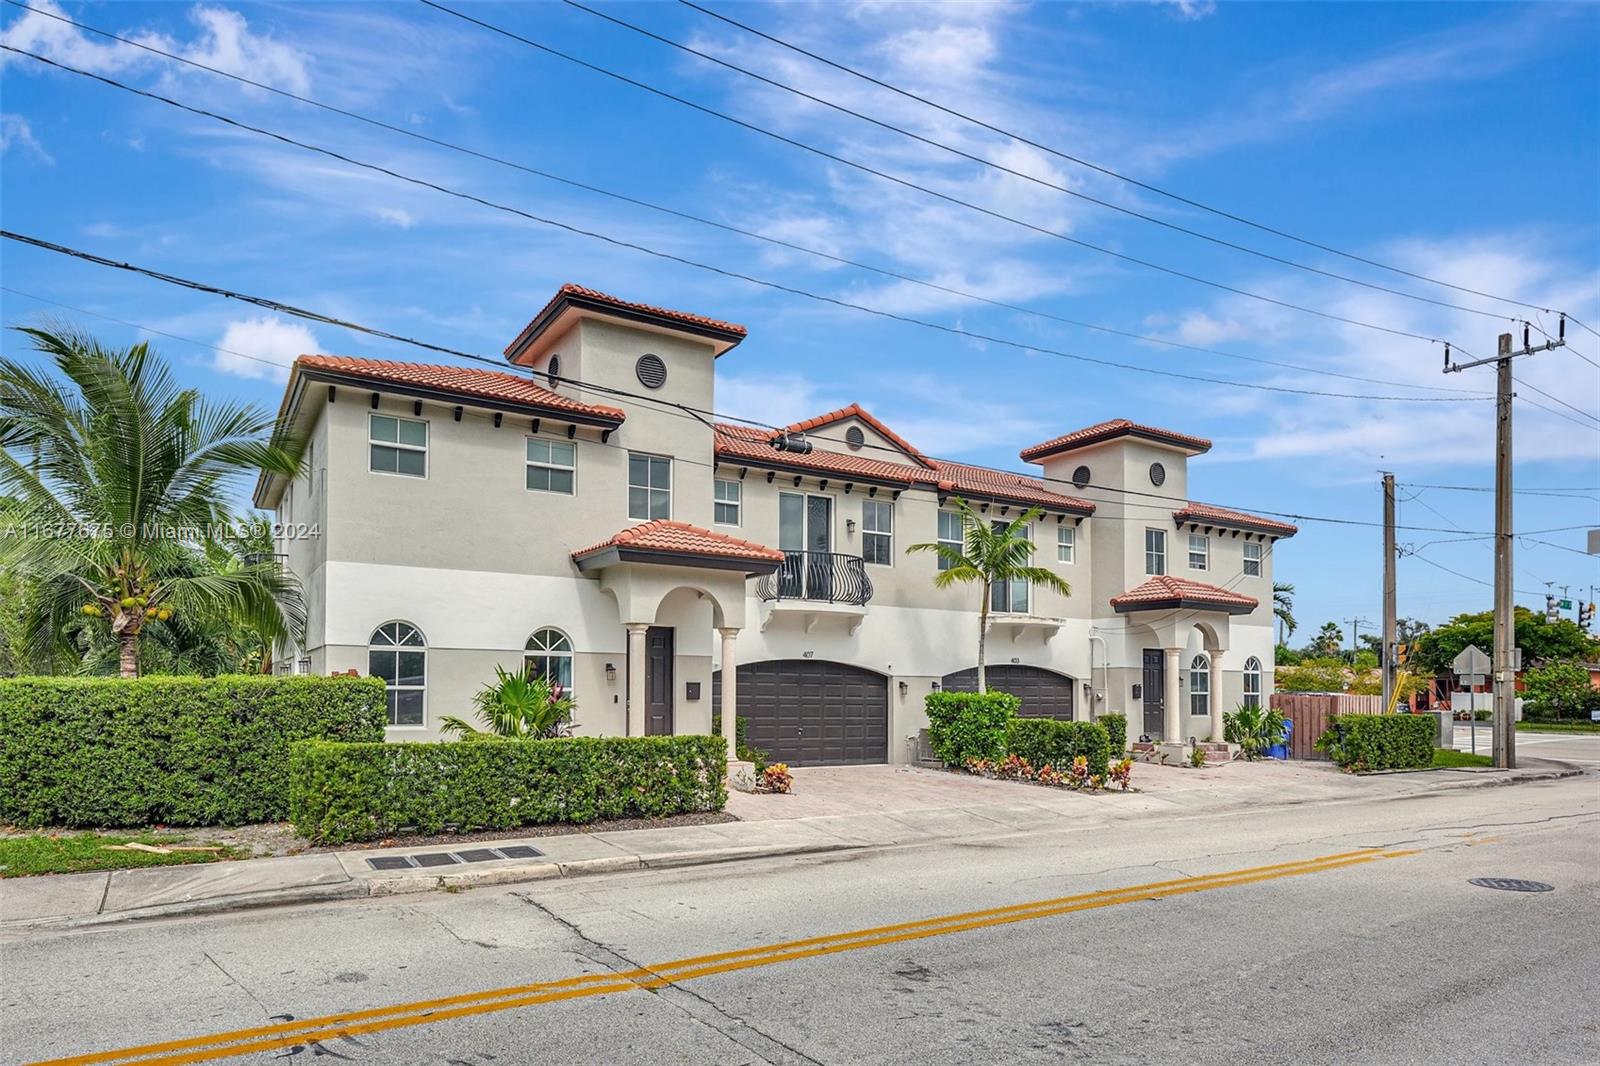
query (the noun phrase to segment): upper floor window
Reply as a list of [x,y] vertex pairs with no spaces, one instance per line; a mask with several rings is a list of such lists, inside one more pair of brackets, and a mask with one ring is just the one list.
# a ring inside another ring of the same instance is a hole
[[563,694],[570,697],[573,685],[573,647],[569,638],[560,630],[548,627],[535,631],[525,644],[524,668],[528,678],[541,677],[562,688]]
[[1258,707],[1262,706],[1262,665],[1259,659],[1253,656],[1247,659],[1244,665],[1243,676],[1243,702],[1245,706]]
[[424,421],[374,414],[369,417],[370,468],[374,471],[421,477],[426,477],[428,424]]
[[419,629],[407,622],[397,621],[384,624],[374,631],[369,641],[369,674],[385,681],[389,727],[420,727],[425,724],[426,642]]
[[1166,571],[1165,567],[1166,549],[1165,531],[1158,529],[1145,529],[1145,545],[1146,571],[1148,575],[1163,575]]
[[575,469],[575,445],[570,442],[528,438],[526,442],[526,487],[530,490],[570,494],[574,493]]
[[[938,513],[938,523],[937,540],[938,544],[959,553],[964,552],[964,530],[961,513],[941,509]],[[955,564],[942,553],[938,555],[937,567],[940,571],[952,569]]]
[[1209,537],[1203,534],[1190,533],[1188,537],[1188,560],[1190,569],[1206,571],[1209,567]]
[[892,562],[893,522],[893,506],[890,502],[867,500],[863,502],[862,535],[862,557],[865,562],[889,566]]
[[663,457],[629,453],[628,512],[630,518],[640,520],[665,519],[671,517],[671,460]]
[[[1007,581],[996,582],[991,587],[991,610],[999,612],[1027,613],[1029,609],[1029,584],[1026,579],[1015,578]],[[1006,528],[1010,523],[1003,521],[993,521],[992,525],[997,531]],[[1030,538],[1030,531],[1027,526],[1022,526],[1018,533],[1025,539]]]
[[1189,681],[1190,715],[1200,716],[1209,715],[1210,705],[1210,661],[1206,655],[1200,653],[1192,660]]
[[719,524],[740,526],[742,517],[742,482],[730,479],[714,479],[714,521]]
[[1247,541],[1243,546],[1243,573],[1248,576],[1261,576],[1262,570],[1263,546],[1261,542],[1253,541]]
[[1057,548],[1058,562],[1071,564],[1075,561],[1075,527],[1063,524],[1057,527]]

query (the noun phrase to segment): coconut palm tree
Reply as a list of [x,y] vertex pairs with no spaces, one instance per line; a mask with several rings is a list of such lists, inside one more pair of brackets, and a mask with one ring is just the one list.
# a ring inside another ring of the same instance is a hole
[[1008,523],[992,522],[979,516],[965,501],[958,498],[953,502],[962,519],[964,542],[959,550],[947,544],[923,543],[910,545],[906,552],[935,552],[944,565],[933,581],[937,588],[946,588],[956,584],[978,584],[981,588],[977,665],[978,692],[987,692],[985,654],[992,590],[998,584],[1019,579],[1069,596],[1071,586],[1050,568],[1033,565],[1030,560],[1035,546],[1026,534],[1027,526],[1043,513],[1039,508],[1030,509]]
[[1273,586],[1273,606],[1274,614],[1280,623],[1280,644],[1285,644],[1297,627],[1297,623],[1293,615],[1293,597],[1295,588],[1293,584],[1275,582]]
[[119,673],[137,677],[141,632],[178,614],[229,619],[261,632],[297,633],[304,621],[298,584],[274,557],[252,558],[228,569],[205,565],[199,556],[225,537],[235,515],[228,502],[241,481],[262,471],[292,477],[298,472],[300,443],[272,441],[272,417],[248,405],[206,401],[197,390],[180,388],[167,367],[142,343],[124,350],[107,349],[83,333],[25,328],[34,348],[53,362],[54,373],[0,357],[0,496],[11,497],[6,516],[12,535],[0,536],[0,565],[22,575],[38,593],[28,628],[29,643],[40,649],[60,642],[63,620],[80,615],[103,620],[118,648]]

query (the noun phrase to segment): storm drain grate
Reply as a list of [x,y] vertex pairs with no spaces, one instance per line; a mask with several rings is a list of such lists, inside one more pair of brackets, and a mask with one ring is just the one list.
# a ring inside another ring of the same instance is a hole
[[1468,883],[1478,887],[1508,891],[1534,893],[1554,891],[1554,886],[1549,884],[1525,879],[1487,877],[1470,879]]
[[385,856],[371,857],[366,860],[373,870],[393,870],[436,867],[506,859],[517,859],[538,857],[544,854],[537,849],[524,845],[515,845],[502,848],[489,848],[471,849],[453,853],[444,852],[399,856]]

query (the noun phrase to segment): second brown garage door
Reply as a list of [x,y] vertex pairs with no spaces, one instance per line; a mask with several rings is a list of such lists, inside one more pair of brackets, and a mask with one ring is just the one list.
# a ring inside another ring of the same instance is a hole
[[[1006,692],[1018,696],[1021,702],[1019,714],[1024,717],[1048,717],[1066,720],[1072,718],[1076,683],[1071,677],[1032,666],[1002,664],[985,667],[988,689]],[[959,692],[977,692],[977,672],[974,668],[946,675],[941,682],[944,690]]]
[[[737,666],[739,715],[746,720],[746,741],[774,761],[803,766],[885,763],[888,759],[888,682],[884,676],[843,664],[812,660],[775,660]],[[714,700],[721,705],[721,672],[714,675]]]

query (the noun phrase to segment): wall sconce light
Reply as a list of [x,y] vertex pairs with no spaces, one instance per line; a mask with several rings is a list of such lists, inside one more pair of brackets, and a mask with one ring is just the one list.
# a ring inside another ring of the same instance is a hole
[[607,683],[613,683],[616,681],[617,671],[615,664],[607,661],[604,668]]
[[909,684],[903,680],[898,683],[899,692],[901,697],[904,698],[908,695],[909,689]]
[[848,536],[853,536],[856,529],[856,521],[852,518],[847,518],[845,523]]
[[933,681],[931,684],[931,691],[937,692],[941,690],[941,683],[938,681]]

